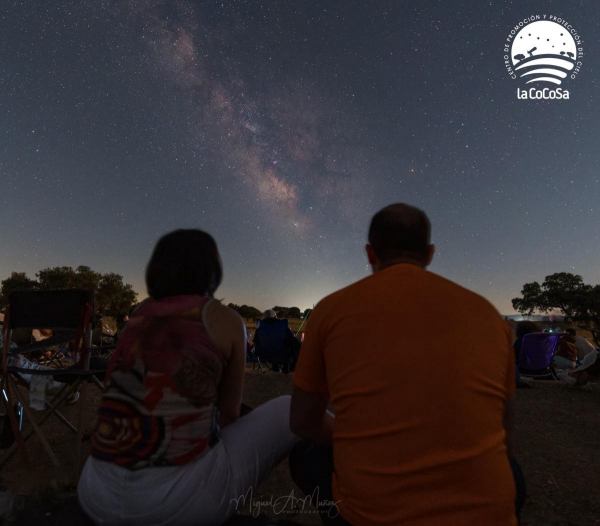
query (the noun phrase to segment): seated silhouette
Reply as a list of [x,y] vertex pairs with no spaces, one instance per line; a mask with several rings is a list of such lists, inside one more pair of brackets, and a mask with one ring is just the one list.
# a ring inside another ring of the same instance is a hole
[[274,371],[282,371],[286,373],[293,369],[299,352],[300,344],[289,327],[287,319],[278,319],[275,312],[271,310],[267,310],[264,314],[264,319],[260,323],[256,330],[254,341],[256,356],[263,362],[269,363]]

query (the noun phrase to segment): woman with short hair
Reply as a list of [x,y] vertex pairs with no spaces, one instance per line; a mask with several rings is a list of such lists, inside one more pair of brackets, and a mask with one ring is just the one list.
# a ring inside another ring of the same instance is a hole
[[146,281],[149,297],[133,313],[122,334],[107,373],[107,390],[103,395],[92,440],[92,452],[83,470],[78,489],[79,501],[84,511],[98,524],[219,524],[231,517],[256,486],[289,452],[298,439],[291,433],[289,423],[289,397],[285,396],[272,400],[240,418],[246,349],[246,333],[243,321],[237,313],[213,298],[222,278],[222,265],[216,244],[211,235],[199,230],[177,230],[160,239],[147,266]]

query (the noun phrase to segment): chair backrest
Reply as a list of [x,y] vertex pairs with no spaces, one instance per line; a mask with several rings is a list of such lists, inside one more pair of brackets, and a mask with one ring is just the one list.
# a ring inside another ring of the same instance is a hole
[[[91,307],[91,313],[94,313],[94,291],[80,290],[60,290],[58,291],[15,291],[10,294],[8,307],[9,319],[9,329],[19,328],[30,329],[42,328],[55,330],[76,329],[81,328],[86,311],[86,307]],[[93,316],[90,316],[90,322],[93,323]]]
[[532,333],[524,336],[518,363],[518,368],[530,371],[542,371],[548,369],[551,365],[560,337],[567,333]]
[[256,350],[257,354],[263,359],[271,363],[281,364],[285,362],[288,357],[288,350],[285,344],[287,333],[288,323],[288,319],[277,319],[277,320],[266,322],[262,321],[256,331],[256,335],[258,335],[258,344]]

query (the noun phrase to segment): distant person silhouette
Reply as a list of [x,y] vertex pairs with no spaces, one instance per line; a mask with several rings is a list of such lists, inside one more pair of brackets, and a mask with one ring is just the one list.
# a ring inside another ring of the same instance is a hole
[[[282,335],[281,346],[282,363],[278,363],[274,364],[274,370],[279,371],[280,369],[287,374],[291,368],[292,372],[297,360],[301,345],[299,341],[291,330],[288,325]],[[269,326],[280,322],[275,311],[271,309],[267,309],[263,314],[263,318],[255,333],[254,340],[254,345],[256,353],[260,357],[263,350],[263,345],[261,342],[261,333]]]
[[576,362],[578,354],[578,349],[576,345],[576,340],[574,334],[568,333],[560,337],[552,362],[554,367],[564,369],[571,369],[575,368],[577,364]]
[[584,359],[582,364],[575,369],[567,373],[562,374],[558,373],[558,376],[569,384],[577,386],[583,386],[591,382],[600,383],[600,352],[595,349],[587,354]]
[[595,347],[585,338],[577,334],[576,329],[568,328],[564,330],[571,334],[575,338],[575,342],[574,342],[578,352],[577,357],[579,360],[583,360],[587,354],[595,350]]

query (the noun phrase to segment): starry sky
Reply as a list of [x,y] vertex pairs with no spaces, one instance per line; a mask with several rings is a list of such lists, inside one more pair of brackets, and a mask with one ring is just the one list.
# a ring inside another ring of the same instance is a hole
[[[423,208],[431,218],[437,254],[431,269],[487,297],[505,315],[513,312],[510,302],[525,283],[559,271],[576,272],[591,284],[600,283],[600,44],[600,6],[597,1],[371,1],[332,0],[323,2],[146,0],[0,1],[0,280],[16,270],[30,273],[55,265],[88,265],[101,272],[117,271],[145,297],[144,269],[156,241],[162,234],[179,227],[201,228],[215,235],[224,262],[224,282],[216,294],[225,301],[265,308],[275,305],[309,307],[327,294],[369,274],[364,248],[369,218],[385,204],[402,201]],[[509,78],[504,62],[504,42],[514,25],[531,14],[553,14],[569,21],[584,39],[583,64],[577,78],[560,86],[570,91],[569,101],[517,100],[519,81]]]

